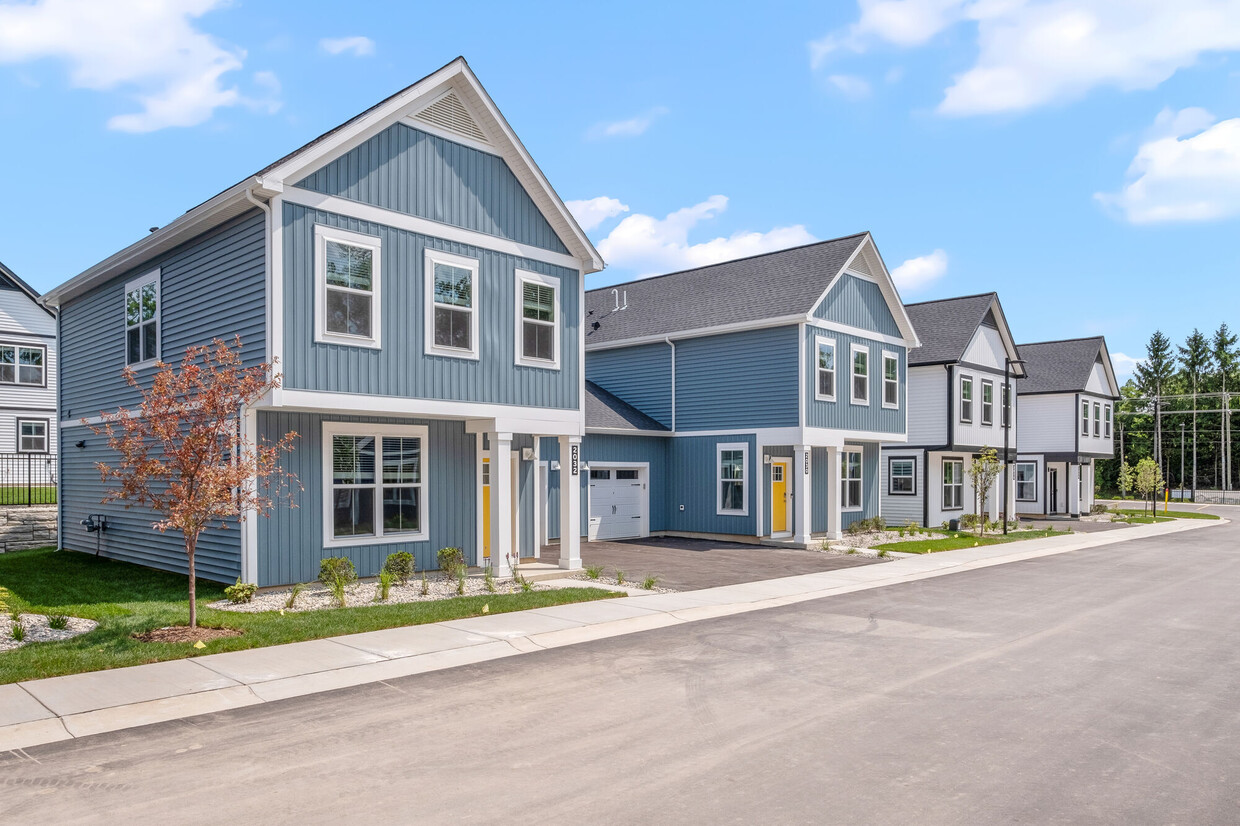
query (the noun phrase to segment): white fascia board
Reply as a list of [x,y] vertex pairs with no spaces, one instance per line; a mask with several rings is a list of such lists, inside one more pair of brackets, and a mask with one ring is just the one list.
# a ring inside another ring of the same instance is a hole
[[580,425],[579,429],[569,428],[567,435],[578,435],[584,428],[582,411],[574,409],[542,408],[482,403],[303,390],[284,388],[281,408],[294,408],[311,412],[372,415],[385,415],[458,420],[467,419],[517,419],[527,421],[538,421],[560,425]]
[[799,314],[778,317],[749,322],[745,322],[679,331],[669,334],[659,334],[612,341],[592,346],[587,343],[586,352],[602,351],[653,343],[666,343],[669,339],[673,341],[717,335],[735,332],[801,324],[805,322],[805,317]]
[[[1014,361],[1019,359],[1019,352],[1014,337],[1013,337],[1000,301],[997,295],[992,300],[991,308],[1000,322],[999,331],[1008,357]],[[1017,378],[1027,378],[1023,364],[1012,364],[1012,375]]]
[[1113,396],[1117,398],[1121,396],[1120,387],[1114,373],[1110,355],[1105,339],[1103,337],[1100,347],[1103,359],[1104,371],[1106,372],[1110,385],[1113,390]]
[[806,444],[818,447],[842,447],[847,444],[858,442],[890,444],[907,444],[907,435],[874,431],[845,430],[809,427],[805,429]]
[[586,434],[609,435],[635,436],[671,437],[676,435],[669,431],[646,430],[634,429],[599,427],[586,426],[585,430]]
[[845,334],[891,345],[907,348],[906,340],[904,339],[860,328],[821,319],[811,315],[803,320],[806,324],[816,328]]

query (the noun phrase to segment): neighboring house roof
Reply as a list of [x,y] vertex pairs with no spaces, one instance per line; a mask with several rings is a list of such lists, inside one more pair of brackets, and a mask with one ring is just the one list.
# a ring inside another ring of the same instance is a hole
[[1018,395],[1084,392],[1095,365],[1101,359],[1114,397],[1118,398],[1118,387],[1104,337],[1099,336],[1085,338],[1025,344],[1020,345],[1021,354],[1025,361],[1028,377],[1018,385]]
[[[1009,351],[1009,358],[1019,359],[1021,355],[1011,336],[996,292],[908,304],[906,308],[923,346],[909,351],[908,362],[910,367],[941,364],[952,364],[962,360],[979,327],[986,323],[998,329]],[[1013,365],[1013,375],[1021,376],[1020,365]]]
[[0,261],[0,288],[14,289],[25,294],[42,310],[50,315],[54,316],[54,313],[39,301],[39,293],[32,287],[19,277]]
[[668,428],[644,413],[590,381],[586,381],[585,423],[587,428],[592,429],[671,432]]
[[587,347],[674,337],[690,332],[723,331],[779,320],[792,323],[808,317],[854,258],[870,247],[872,264],[869,268],[883,270],[876,278],[884,290],[892,313],[908,340],[916,341],[916,335],[868,232],[697,268],[647,278],[586,292]]
[[600,255],[512,130],[462,56],[442,67],[178,217],[177,219],[50,291],[42,301],[55,305],[141,264],[216,226],[255,208],[255,199],[268,200],[282,192],[286,183],[291,185],[335,157],[406,116],[427,112],[451,90],[478,121],[474,128],[484,130],[492,152],[502,157],[566,246],[587,273],[601,270],[604,265]]

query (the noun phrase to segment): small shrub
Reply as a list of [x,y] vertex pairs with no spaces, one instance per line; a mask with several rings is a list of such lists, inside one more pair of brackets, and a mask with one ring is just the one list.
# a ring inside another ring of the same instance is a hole
[[306,586],[304,583],[295,583],[291,589],[288,598],[285,603],[285,609],[291,609],[295,608],[296,600]]
[[9,604],[12,600],[12,596],[8,589],[0,586],[0,613],[8,613],[9,609]]
[[337,584],[342,588],[356,581],[357,577],[356,569],[352,561],[344,557],[333,557],[322,560],[318,580],[334,592]]
[[904,539],[905,537],[905,529],[901,527],[898,531],[898,535],[900,539]]
[[389,597],[391,587],[396,578],[395,574],[385,568],[378,574],[378,581],[376,587],[376,601],[387,601]]
[[617,584],[624,585],[624,571],[617,569],[615,573]]
[[1090,511],[1091,515],[1097,515],[1102,514],[1108,512],[1108,508],[1105,504],[1097,503],[1092,506]]
[[414,559],[411,552],[397,552],[387,556],[382,569],[390,574],[400,585],[407,585],[414,572]]
[[421,586],[420,593],[423,597],[429,595],[429,588],[428,581],[424,570],[421,577]]
[[346,592],[347,584],[340,580],[333,580],[333,582],[328,586],[336,602],[338,607],[342,608],[347,607],[347,599]]
[[878,551],[877,557],[881,558],[888,558],[890,555],[888,549],[882,549]]
[[647,575],[642,582],[642,588],[645,590],[652,590],[655,588],[660,577],[656,575]]
[[231,586],[227,586],[224,590],[225,595],[229,602],[235,604],[239,604],[250,603],[257,590],[258,586],[253,583],[244,583],[238,578],[235,584]]
[[528,593],[534,591],[534,586],[531,581],[523,577],[521,577],[519,581],[520,586],[523,593]]
[[845,532],[851,535],[858,535],[864,531],[863,520],[853,521],[847,528]]
[[455,576],[457,584],[456,589],[456,593],[459,595],[464,595],[466,587],[466,580],[467,568],[463,563],[457,566],[455,572]]
[[492,566],[488,564],[485,566],[484,573],[484,581],[485,587],[488,593],[495,593],[496,591],[494,571]]
[[48,614],[47,619],[49,628],[56,630],[66,630],[68,627],[69,616],[62,614]]
[[463,552],[460,548],[452,547],[446,547],[438,551],[437,556],[439,568],[445,580],[449,580],[455,578],[458,568],[464,564],[464,557]]
[[849,547],[845,552],[846,555],[856,555],[859,551],[855,548]]
[[11,629],[11,638],[17,642],[21,642],[25,639],[26,633],[24,626],[19,622],[14,622]]
[[585,572],[588,578],[592,580],[599,580],[604,570],[603,566],[594,565],[586,567]]

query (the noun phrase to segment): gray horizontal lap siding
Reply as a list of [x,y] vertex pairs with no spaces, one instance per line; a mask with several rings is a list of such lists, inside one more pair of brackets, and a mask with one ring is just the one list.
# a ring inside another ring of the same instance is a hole
[[[667,467],[670,439],[658,437],[589,434],[583,439],[581,455],[583,464],[615,462],[647,462],[650,467],[648,486],[650,514],[649,530],[653,533],[667,530],[667,521],[669,489]],[[541,459],[548,462],[548,533],[550,538],[559,539],[559,510],[560,481],[563,471],[550,471],[550,462],[559,460],[559,447],[557,439],[542,439],[541,444]],[[581,513],[582,535],[586,534],[588,523],[588,472],[581,473]]]
[[813,315],[818,318],[862,329],[898,337],[902,335],[898,324],[889,309],[882,291],[876,283],[845,274],[814,310]]
[[[230,341],[235,334],[242,338],[244,360],[248,365],[263,362],[266,350],[265,273],[265,224],[263,214],[256,209],[64,304],[60,316],[60,381],[61,419],[79,419],[140,402],[140,396],[121,376],[125,365],[124,286],[127,281],[160,267],[161,356],[166,362],[179,363],[187,346],[209,343],[214,337]],[[148,385],[154,368],[139,369],[138,376]]]
[[[297,432],[296,449],[282,459],[282,467],[296,474],[304,490],[296,491],[294,508],[284,501],[266,517],[258,517],[258,584],[262,586],[312,581],[317,577],[322,558],[342,556],[352,559],[360,576],[376,576],[388,554],[400,551],[413,552],[418,569],[436,569],[438,549],[450,546],[461,547],[467,560],[473,561],[477,542],[477,497],[475,435],[465,433],[464,422],[263,411],[259,413],[259,438],[274,441],[287,432]],[[424,463],[426,478],[424,512],[429,531],[428,541],[385,544],[364,544],[347,547],[324,547],[324,484],[322,464],[322,423],[326,421],[359,423],[363,433],[365,424],[427,425],[429,430]]]
[[[880,445],[873,443],[861,445],[845,445],[849,448],[861,447],[863,451],[862,466],[863,507],[861,511],[845,512],[841,514],[841,529],[845,529],[856,521],[878,516],[880,507],[879,486],[879,461]],[[813,505],[811,515],[811,529],[814,533],[829,531],[828,473],[840,474],[840,466],[830,467],[827,450],[823,448],[812,448],[812,471]]]
[[[286,203],[284,209],[285,386],[297,389],[570,409],[579,407],[580,274],[573,270]],[[318,224],[379,237],[382,243],[380,284],[382,350],[315,342],[314,226]],[[425,354],[425,325],[424,252],[428,248],[479,260],[477,294],[480,359],[474,360]],[[559,277],[562,319],[560,370],[552,370],[515,365],[516,268]]]
[[328,195],[337,196],[562,253],[569,252],[502,158],[426,133],[403,124],[395,124],[296,184],[300,187]]
[[717,429],[798,426],[797,326],[786,326],[683,340],[676,343],[676,428],[678,432]]
[[671,383],[671,348],[665,342],[610,350],[586,352],[586,378],[667,427],[672,426]]
[[[903,434],[907,425],[907,354],[904,347],[807,325],[805,329],[805,350],[807,426],[858,431]],[[833,403],[816,399],[817,377],[817,337],[824,337],[834,340],[836,348],[836,399]],[[870,396],[868,405],[859,405],[851,403],[851,347],[854,343],[867,345],[870,355]],[[900,403],[898,409],[883,408],[882,403],[882,351],[895,352],[899,358],[899,383]]]

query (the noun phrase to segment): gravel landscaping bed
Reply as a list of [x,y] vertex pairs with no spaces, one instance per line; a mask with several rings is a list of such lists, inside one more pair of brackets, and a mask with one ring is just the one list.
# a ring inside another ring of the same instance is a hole
[[0,616],[0,652],[16,649],[29,643],[57,641],[68,639],[90,632],[98,626],[97,621],[70,617],[66,629],[61,630],[50,628],[47,616],[36,614],[21,614],[21,624],[25,630],[24,640],[18,641],[12,638],[13,622],[9,615]]
[[642,590],[646,593],[677,593],[675,589],[663,587],[656,584],[653,589],[643,589],[641,579],[635,580],[626,578],[623,583],[618,582],[614,576],[601,576],[597,578],[591,578],[587,574],[579,572],[567,578],[601,586],[615,586]]
[[[347,607],[357,607],[379,604],[401,604],[489,594],[483,577],[471,576],[466,579],[464,594],[457,594],[457,580],[445,580],[436,575],[427,579],[428,594],[422,595],[421,578],[411,579],[408,585],[392,584],[387,601],[376,602],[378,590],[376,581],[361,581],[348,586],[345,591]],[[257,593],[249,603],[234,604],[225,599],[210,603],[208,607],[219,610],[252,613],[271,611],[300,612],[339,608],[328,587],[316,582],[306,586],[298,595],[293,609],[286,607],[292,588],[281,588]],[[495,579],[495,595],[521,593],[522,587],[510,579]],[[532,583],[533,591],[549,590],[548,586]]]
[[923,529],[915,535],[908,532],[902,537],[898,531],[889,529],[884,531],[873,531],[855,534],[845,534],[841,540],[824,542],[822,550],[826,552],[839,552],[851,549],[865,550],[877,545],[910,541],[938,539],[946,538],[947,535],[940,532]]

